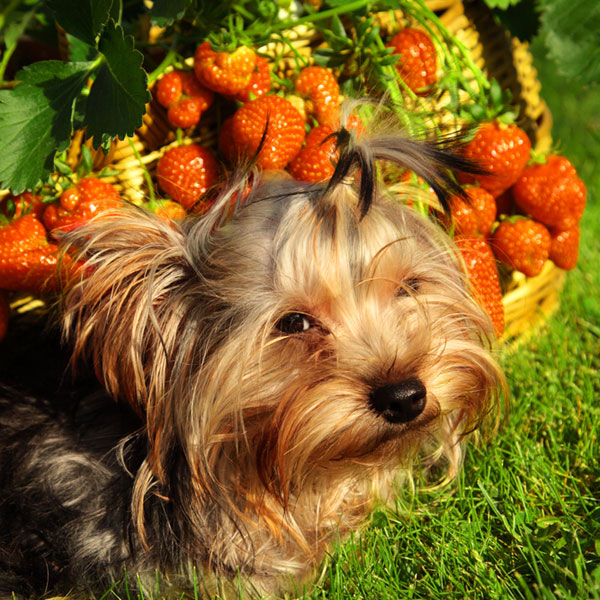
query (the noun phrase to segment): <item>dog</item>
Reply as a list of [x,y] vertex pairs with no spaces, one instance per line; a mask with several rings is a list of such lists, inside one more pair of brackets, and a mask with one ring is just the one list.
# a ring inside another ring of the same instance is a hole
[[473,299],[451,240],[438,225],[394,198],[380,179],[382,161],[412,170],[430,184],[443,202],[457,188],[448,170],[473,168],[460,157],[459,144],[418,141],[393,133],[357,136],[342,127],[336,136],[340,153],[333,176],[326,183],[309,184],[285,178],[237,175],[221,190],[208,213],[170,224],[133,206],[107,214],[65,235],[64,246],[84,265],[63,294],[62,321],[74,364],[89,364],[102,385],[98,390],[71,384],[43,393],[3,387],[0,417],[0,591],[6,594],[104,593],[126,570],[129,590],[156,591],[167,597],[195,588],[202,595],[275,597],[298,590],[311,581],[333,542],[360,528],[376,504],[389,502],[417,459],[426,468],[438,464],[449,480],[461,466],[463,442],[487,417],[498,413],[503,377],[494,355],[491,321]]

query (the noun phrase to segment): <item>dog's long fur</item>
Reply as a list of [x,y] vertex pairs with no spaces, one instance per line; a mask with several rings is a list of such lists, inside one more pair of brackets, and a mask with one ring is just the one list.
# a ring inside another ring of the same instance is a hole
[[[163,593],[191,588],[195,568],[207,594],[236,589],[238,577],[248,595],[279,594],[309,579],[333,540],[360,526],[376,501],[385,501],[419,454],[425,464],[443,463],[450,478],[460,466],[462,441],[497,405],[502,376],[490,352],[491,324],[470,295],[450,241],[438,227],[388,196],[375,179],[375,160],[383,159],[409,165],[442,192],[451,184],[445,169],[457,165],[452,153],[398,137],[366,138],[349,143],[344,133],[345,145],[331,184],[308,185],[280,177],[261,182],[255,173],[249,195],[242,179],[221,193],[209,214],[169,224],[134,207],[104,216],[66,236],[65,242],[86,264],[64,298],[64,330],[73,344],[73,361],[89,360],[107,392],[40,399],[6,390],[0,415],[0,591],[39,594],[47,589],[104,592],[111,577],[139,573],[142,588],[152,589],[156,570],[160,572]],[[408,381],[420,381],[426,390],[425,406],[407,417],[388,414],[372,400],[376,391]]]

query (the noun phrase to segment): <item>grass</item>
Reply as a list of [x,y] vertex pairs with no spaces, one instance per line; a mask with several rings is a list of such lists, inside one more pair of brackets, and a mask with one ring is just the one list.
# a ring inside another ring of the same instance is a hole
[[516,348],[503,350],[502,360],[511,391],[509,416],[497,436],[484,445],[472,445],[467,453],[464,469],[451,490],[425,491],[398,499],[396,512],[377,512],[365,534],[339,548],[332,557],[324,584],[307,597],[314,599],[413,599],[511,598],[526,599],[600,599],[600,326],[600,88],[582,89],[556,77],[552,66],[543,59],[543,45],[536,40],[533,49],[538,61],[543,94],[554,115],[553,137],[561,152],[572,160],[588,187],[588,204],[582,225],[581,253],[578,268],[569,274],[558,311],[533,338]]

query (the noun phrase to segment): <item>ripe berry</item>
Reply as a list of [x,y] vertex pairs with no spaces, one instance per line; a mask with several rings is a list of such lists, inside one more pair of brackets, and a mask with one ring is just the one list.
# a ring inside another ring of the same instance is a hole
[[401,30],[393,37],[388,46],[393,49],[393,54],[401,55],[395,66],[401,78],[412,91],[419,95],[427,95],[430,91],[432,86],[437,80],[437,53],[431,37],[425,32],[414,28],[408,27]]
[[231,137],[227,140],[222,139],[222,147],[225,155],[231,158],[237,158],[241,156],[252,157],[258,152],[257,159],[257,165],[265,169],[283,169],[300,150],[305,136],[305,129],[304,122],[300,114],[288,100],[276,95],[266,95],[245,104],[237,110],[228,126]]
[[531,150],[531,143],[526,133],[515,125],[507,125],[495,121],[482,124],[478,129],[474,137],[464,148],[464,155],[489,173],[489,175],[477,175],[459,172],[458,178],[461,183],[477,183],[487,190],[495,197],[500,195],[518,180],[529,159]]
[[204,211],[209,206],[200,202],[202,198],[213,185],[217,182],[219,170],[218,164],[211,151],[197,144],[191,144],[182,146],[176,146],[166,151],[159,161],[157,167],[157,177],[158,183],[162,190],[178,202],[187,210]]
[[492,235],[491,245],[496,256],[500,261],[530,277],[538,275],[541,271],[549,255],[551,244],[551,237],[547,228],[542,224],[529,219],[521,218],[513,221],[502,221]]

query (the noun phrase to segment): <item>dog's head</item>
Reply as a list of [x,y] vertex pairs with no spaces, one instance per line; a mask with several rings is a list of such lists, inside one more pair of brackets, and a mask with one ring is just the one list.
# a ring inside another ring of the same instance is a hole
[[438,226],[388,195],[375,178],[376,160],[395,161],[418,172],[441,193],[450,183],[445,170],[455,165],[456,155],[433,146],[390,135],[351,141],[347,133],[340,133],[341,155],[332,181],[314,186],[277,176],[264,180],[239,181],[222,192],[209,213],[172,225],[132,207],[104,217],[70,234],[65,241],[78,249],[86,263],[85,275],[66,295],[65,324],[75,341],[75,354],[91,357],[101,380],[113,395],[128,400],[145,419],[150,446],[139,498],[156,484],[172,499],[176,485],[170,465],[175,453],[184,464],[193,497],[189,506],[209,504],[214,497],[232,521],[254,523],[278,537],[284,529],[306,547],[316,544],[321,526],[332,526],[341,510],[363,514],[375,481],[375,494],[384,494],[394,471],[408,467],[418,449],[427,448],[431,459],[445,457],[451,474],[460,462],[460,441],[495,407],[502,376],[489,350],[493,331],[488,318],[470,295],[452,243]]

